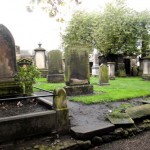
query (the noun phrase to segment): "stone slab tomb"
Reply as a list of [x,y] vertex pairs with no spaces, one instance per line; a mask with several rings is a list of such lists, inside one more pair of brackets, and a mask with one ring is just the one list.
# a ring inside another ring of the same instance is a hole
[[19,95],[22,93],[22,89],[19,83],[15,81],[15,76],[17,73],[16,61],[15,44],[14,39],[11,33],[4,25],[0,24],[0,97],[6,96],[10,96]]
[[65,79],[66,85],[65,89],[67,93],[67,95],[80,95],[93,93],[93,87],[94,86],[90,85],[90,76],[89,59],[88,50],[89,48],[83,45],[76,44],[76,45],[71,46],[66,48],[65,51]]
[[62,52],[59,50],[53,50],[49,52],[48,55],[48,74],[47,78],[48,82],[53,83],[65,82],[64,81],[63,67],[62,60]]

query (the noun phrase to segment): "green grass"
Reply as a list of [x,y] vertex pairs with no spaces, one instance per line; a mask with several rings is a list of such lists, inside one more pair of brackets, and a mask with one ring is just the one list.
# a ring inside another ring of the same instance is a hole
[[[138,77],[131,77],[121,78],[117,78],[114,80],[110,80],[110,85],[104,86],[100,86],[98,85],[99,81],[98,77],[91,77],[90,81],[91,83],[94,87],[94,93],[96,93],[92,95],[69,97],[70,100],[78,102],[82,102],[88,104],[96,103],[109,102],[117,101],[121,100],[125,100],[133,98],[150,96],[150,81],[145,81]],[[48,90],[53,90],[56,88],[60,88],[65,86],[65,84],[63,83],[47,83],[46,79],[41,78],[36,80],[37,82],[36,86]]]

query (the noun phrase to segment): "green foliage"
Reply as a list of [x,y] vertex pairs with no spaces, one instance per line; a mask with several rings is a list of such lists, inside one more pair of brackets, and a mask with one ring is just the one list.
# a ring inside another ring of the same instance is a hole
[[126,116],[121,114],[126,112],[124,111],[128,108],[132,107],[134,105],[130,104],[121,104],[123,105],[119,105],[121,106],[113,110],[110,114],[112,116],[117,118],[121,118],[123,117],[121,116],[126,117],[128,118],[129,116],[128,115]]
[[16,76],[16,80],[20,82],[22,84],[23,90],[23,94],[31,94],[32,92],[32,86],[34,82],[35,84],[35,78],[38,78],[40,76],[40,72],[39,71],[36,67],[32,66],[27,66],[25,67],[18,67],[18,74]]
[[78,43],[89,46],[90,47],[95,47],[95,40],[94,36],[95,36],[94,30],[96,30],[99,16],[97,13],[89,13],[82,11],[78,11],[74,13],[72,18],[67,28],[66,29],[65,34],[62,35],[63,43],[64,47],[69,46],[75,43]]

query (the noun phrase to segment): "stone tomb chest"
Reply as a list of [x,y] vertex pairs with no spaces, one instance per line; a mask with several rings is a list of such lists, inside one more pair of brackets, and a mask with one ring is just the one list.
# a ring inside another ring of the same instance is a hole
[[18,95],[22,93],[22,89],[19,83],[15,81],[15,76],[17,73],[16,61],[15,44],[12,34],[10,32],[4,25],[0,24],[0,97],[7,96],[11,96]]

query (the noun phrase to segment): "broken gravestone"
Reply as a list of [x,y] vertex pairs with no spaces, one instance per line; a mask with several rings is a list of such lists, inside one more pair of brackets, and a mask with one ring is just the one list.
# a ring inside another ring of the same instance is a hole
[[48,82],[53,83],[65,82],[64,81],[63,67],[62,64],[62,52],[59,50],[53,50],[49,52],[48,55],[48,74],[47,78]]
[[0,59],[0,96],[9,96],[20,95],[22,92],[22,88],[20,83],[16,81],[15,82],[15,77],[17,73],[16,61],[15,44],[14,39],[11,33],[4,25],[0,24]]
[[66,85],[65,89],[67,93],[67,95],[78,95],[89,94],[93,93],[93,87],[94,86],[90,85],[90,74],[89,59],[88,50],[89,52],[89,47],[86,46],[81,44],[73,44],[75,45],[68,46],[65,50],[65,81]]

